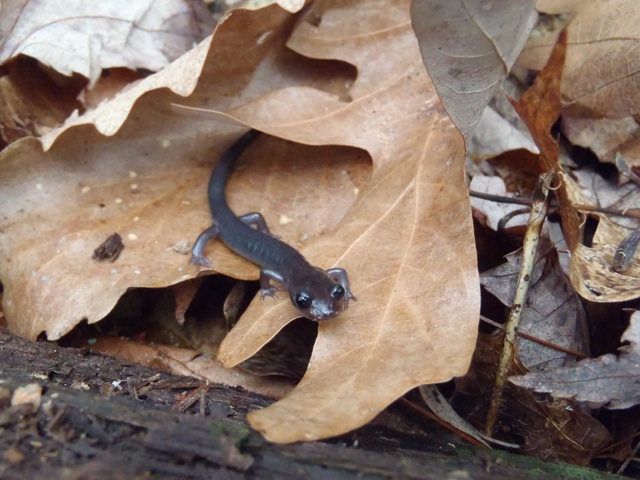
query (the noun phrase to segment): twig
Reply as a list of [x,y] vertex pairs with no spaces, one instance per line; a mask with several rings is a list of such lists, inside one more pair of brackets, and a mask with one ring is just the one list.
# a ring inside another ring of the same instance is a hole
[[498,203],[514,204],[530,206],[532,201],[528,198],[517,198],[498,195],[481,192],[470,190],[469,192],[470,196],[481,199],[491,201]]
[[[606,215],[617,216],[629,218],[640,218],[640,209],[629,209],[623,211],[619,209],[580,204],[573,204],[574,208],[580,211],[587,212],[600,213]],[[516,198],[484,193],[471,190],[469,192],[470,196],[481,199],[498,203],[525,205],[529,206],[531,203],[530,199],[524,198]],[[555,208],[558,205],[554,202],[551,202],[551,207]]]
[[521,315],[526,299],[531,279],[531,275],[542,226],[547,214],[548,204],[547,200],[551,182],[556,178],[555,171],[540,175],[537,187],[532,196],[531,212],[523,245],[522,254],[522,262],[513,303],[506,326],[506,330],[501,357],[499,363],[484,431],[485,436],[492,437],[498,414],[504,388],[509,369],[512,364],[515,352],[517,333]]
[[636,458],[636,454],[637,454],[640,448],[640,441],[638,441],[635,447],[631,453],[627,457],[622,464],[616,473],[619,475],[623,474],[624,471],[632,459]]
[[[517,334],[518,336],[530,341],[534,342],[552,349],[565,353],[584,359],[591,358],[590,356],[582,352],[577,351],[569,348],[558,345],[548,341],[523,332],[518,331]],[[485,322],[493,326],[502,330],[505,330],[505,326],[488,318],[484,316],[480,315],[480,319]]]

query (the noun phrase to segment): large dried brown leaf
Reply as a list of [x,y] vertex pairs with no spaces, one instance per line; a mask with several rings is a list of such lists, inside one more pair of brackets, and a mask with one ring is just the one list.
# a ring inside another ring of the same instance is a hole
[[[389,403],[418,384],[443,381],[466,372],[475,343],[479,305],[478,281],[469,204],[463,174],[463,140],[445,115],[424,70],[410,24],[407,2],[376,4],[365,0],[345,5],[341,2],[318,2],[293,29],[293,19],[275,6],[254,12],[236,11],[218,27],[216,35],[157,75],[150,76],[119,97],[46,139],[46,154],[34,139],[16,143],[1,156],[0,191],[16,201],[2,206],[0,274],[5,286],[5,309],[11,328],[32,339],[42,331],[56,339],[83,318],[93,323],[104,316],[128,287],[169,285],[195,276],[198,271],[170,247],[194,238],[210,221],[204,192],[213,160],[242,131],[233,118],[274,135],[312,145],[341,145],[345,147],[307,147],[264,137],[251,146],[241,162],[251,165],[234,176],[229,187],[232,206],[239,213],[262,208],[275,233],[299,247],[312,262],[325,268],[338,264],[349,271],[358,302],[336,320],[321,325],[307,375],[288,397],[250,419],[271,440],[290,441],[335,435],[365,423]],[[255,303],[228,336],[220,356],[227,365],[239,363],[259,349],[296,315],[287,298]],[[207,250],[217,271],[240,278],[257,278],[257,269],[215,242]],[[127,246],[115,264],[95,263],[90,253],[114,230],[121,232]],[[370,154],[374,169],[369,173],[362,152]],[[201,114],[170,104],[182,104],[204,110]],[[26,157],[32,162],[28,170],[21,168]]]
[[116,67],[143,68],[156,72],[184,53],[210,33],[213,27],[213,19],[202,3],[188,0],[171,0],[148,2],[133,2],[125,0],[111,0],[107,2],[87,2],[80,0],[68,0],[64,2],[41,2],[33,0],[4,0],[0,20],[0,64],[20,55],[29,56],[67,76],[78,73],[89,79],[92,84],[99,78],[102,69]]
[[[562,84],[564,112],[576,116],[600,116],[612,118],[620,118],[637,114],[640,110],[640,90],[638,86],[640,72],[639,35],[638,24],[640,20],[640,11],[636,0],[592,0],[575,5],[574,14],[568,23],[567,58]],[[559,32],[554,32],[533,38],[528,42],[518,60],[518,64],[531,68],[540,69],[550,54]]]
[[[439,382],[466,371],[469,358],[459,354],[461,350],[472,352],[475,339],[475,310],[478,305],[475,260],[459,255],[472,246],[468,200],[462,174],[462,143],[451,123],[446,120],[420,62],[416,41],[411,32],[405,5],[369,10],[356,25],[348,19],[361,13],[354,7],[325,10],[319,28],[303,22],[295,32],[288,46],[315,58],[337,58],[356,64],[359,76],[350,92],[352,102],[317,112],[295,110],[292,116],[303,115],[305,122],[298,125],[298,136],[314,134],[325,142],[358,145],[371,153],[375,165],[371,181],[339,226],[340,237],[350,248],[331,262],[349,270],[359,302],[337,320],[321,325],[307,374],[291,395],[268,408],[250,415],[249,422],[272,440],[282,442],[325,437],[345,432],[373,418],[379,411],[403,393],[421,383]],[[229,367],[249,357],[296,314],[287,300],[275,305],[257,300],[222,344],[219,356]],[[335,249],[336,238],[322,237],[304,250],[312,258]],[[279,91],[275,105],[291,105],[295,98],[290,91]],[[289,121],[291,108],[282,111],[275,124]],[[359,123],[347,129],[339,127],[351,117]],[[456,347],[449,343],[454,336]],[[374,383],[381,388],[369,388]]]
[[489,2],[470,2],[462,0],[413,0],[411,10],[412,24],[419,42],[421,53],[430,76],[448,113],[457,127],[466,138],[473,130],[486,106],[510,71],[537,19],[533,0],[501,0]]

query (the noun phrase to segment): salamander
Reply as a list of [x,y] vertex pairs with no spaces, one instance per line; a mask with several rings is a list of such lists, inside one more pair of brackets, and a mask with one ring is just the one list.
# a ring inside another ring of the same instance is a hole
[[271,280],[280,283],[288,293],[292,303],[304,317],[317,321],[333,318],[348,308],[349,300],[358,301],[350,290],[347,272],[341,268],[333,268],[326,270],[311,265],[304,256],[291,246],[272,236],[263,216],[256,211],[238,217],[230,208],[225,197],[225,190],[227,182],[234,170],[238,158],[259,134],[257,130],[250,130],[233,143],[223,155],[213,169],[208,186],[208,200],[214,223],[199,235],[192,249],[192,263],[204,267],[212,267],[212,261],[204,255],[206,244],[217,237],[231,250],[260,267],[260,282],[262,297],[269,296],[275,297],[275,292],[279,289],[272,285]]

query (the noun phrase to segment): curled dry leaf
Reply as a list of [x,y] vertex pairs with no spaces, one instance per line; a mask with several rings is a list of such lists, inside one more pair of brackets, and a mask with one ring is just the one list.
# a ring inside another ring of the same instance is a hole
[[[348,6],[318,2],[299,21],[275,6],[255,11],[234,10],[219,26],[214,37],[160,72],[44,140],[47,152],[32,138],[16,143],[0,155],[0,192],[16,201],[0,205],[0,273],[5,289],[5,309],[11,329],[33,339],[42,332],[56,339],[84,318],[93,323],[103,317],[127,288],[166,286],[197,276],[197,269],[171,247],[187,238],[192,240],[211,222],[204,193],[213,161],[243,130],[236,121],[298,143],[287,143],[262,136],[241,159],[244,166],[229,184],[230,203],[237,213],[262,209],[274,232],[301,249],[311,262],[325,268],[338,265],[347,269],[358,301],[341,317],[321,325],[309,368],[299,386],[281,401],[249,418],[270,439],[282,442],[333,436],[362,425],[399,396],[417,385],[444,381],[466,371],[475,345],[479,307],[478,280],[469,202],[463,175],[464,149],[462,138],[445,114],[424,69],[410,23],[408,2],[374,4],[364,0]],[[254,302],[225,341],[219,356],[228,367],[249,358],[296,315],[287,298]],[[257,279],[258,269],[214,241],[206,251],[218,272],[244,279]],[[114,265],[99,264],[90,260],[93,250],[113,231],[121,233],[126,247]],[[177,108],[177,103],[203,111]]]
[[[621,118],[637,114],[640,110],[640,91],[637,87],[640,69],[640,57],[638,53],[640,12],[636,0],[593,0],[577,5],[568,24],[567,59],[562,81],[562,89],[564,112],[576,116],[600,116],[612,118]],[[529,39],[517,63],[529,68],[540,69],[548,58],[558,36],[559,31]]]
[[142,68],[153,71],[159,70],[190,49],[210,33],[213,27],[213,19],[202,2],[186,0],[170,0],[147,2],[134,2],[123,0],[113,0],[106,2],[87,2],[80,0],[67,0],[63,6],[56,2],[42,2],[31,0],[12,0],[3,2],[0,20],[0,65],[19,55],[30,56],[68,77],[77,72],[89,79],[92,85],[99,78],[102,69],[114,67]]
[[537,19],[533,0],[500,0],[489,2],[466,2],[462,0],[414,0],[411,8],[412,24],[419,42],[421,53],[425,64],[446,109],[457,127],[466,138],[471,134],[484,109],[510,71]]
[[0,76],[0,125],[0,136],[7,145],[20,138],[32,135],[40,135],[62,124],[75,108],[79,108],[79,103],[76,98],[77,94],[77,89],[62,86],[48,76],[43,74],[42,69],[31,59],[22,58],[9,64],[6,68],[7,74]]
[[593,359],[584,360],[569,368],[562,368],[547,372],[529,373],[525,375],[508,377],[510,381],[516,385],[537,391],[550,393],[554,397],[574,399],[581,402],[587,402],[594,407],[604,406],[611,409],[620,409],[627,408],[640,404],[640,391],[638,387],[640,380],[640,372],[637,367],[640,362],[640,314],[637,310],[631,317],[630,324],[622,337],[622,341],[628,341],[629,345],[620,348],[620,355],[609,354]]
[[635,258],[630,269],[620,273],[611,268],[613,259],[617,246],[631,231],[618,225],[605,216],[601,215],[591,246],[579,245],[573,252],[569,271],[572,284],[578,293],[588,300],[596,302],[618,302],[631,300],[640,297],[640,258]]

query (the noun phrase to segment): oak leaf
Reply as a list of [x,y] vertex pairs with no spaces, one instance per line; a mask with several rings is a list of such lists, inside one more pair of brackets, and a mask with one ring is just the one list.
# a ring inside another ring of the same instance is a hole
[[[223,20],[213,36],[157,74],[144,79],[125,92],[39,141],[29,138],[15,143],[0,155],[0,193],[13,201],[0,205],[0,277],[3,281],[5,312],[11,329],[31,339],[43,332],[51,339],[59,338],[84,319],[93,324],[105,316],[127,289],[134,287],[162,287],[190,279],[199,274],[178,246],[192,240],[211,222],[205,196],[207,180],[216,157],[249,126],[267,132],[242,156],[242,167],[229,183],[229,202],[238,214],[262,209],[274,233],[296,246],[314,265],[347,268],[358,300],[339,318],[321,325],[307,373],[295,390],[271,407],[250,416],[250,422],[272,440],[283,442],[332,436],[360,426],[397,398],[417,385],[444,381],[466,372],[475,344],[479,306],[479,288],[469,201],[463,173],[464,151],[463,139],[446,115],[425,72],[411,27],[408,2],[377,4],[364,0],[347,5],[318,2],[299,19],[274,6],[254,11],[235,10]],[[226,339],[218,357],[230,367],[248,358],[297,315],[282,295],[277,302],[256,300]],[[259,270],[215,241],[206,249],[216,271],[240,279],[257,279]],[[115,231],[121,235],[126,246],[114,264],[90,260],[94,249]]]

